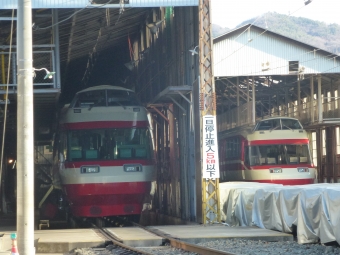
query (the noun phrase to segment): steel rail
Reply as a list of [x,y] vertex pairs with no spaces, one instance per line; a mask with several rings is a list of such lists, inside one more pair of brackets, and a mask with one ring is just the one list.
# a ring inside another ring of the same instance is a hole
[[113,245],[117,246],[122,249],[131,251],[134,253],[128,253],[131,254],[135,254],[150,255],[154,255],[151,253],[149,253],[127,245],[122,243],[122,240],[121,240],[115,236],[113,234],[106,231],[102,228],[100,228],[94,224],[91,223],[95,230],[99,232],[98,234],[101,234],[107,240],[111,242],[112,242]]
[[[200,255],[238,255],[230,252],[222,251],[202,246],[190,243],[173,238],[168,236],[169,235],[164,235],[158,231],[153,231],[135,222],[130,222],[134,226],[140,228],[154,235],[161,237],[166,243],[170,243],[171,247],[183,250],[183,251],[196,253]],[[152,254],[124,244],[123,245],[122,241],[111,233],[107,231],[103,228],[99,227],[92,223],[90,224],[97,230],[106,238],[110,241],[115,245],[126,248],[139,254],[153,255]],[[151,249],[157,247],[150,247]],[[162,245],[158,247],[163,247]]]
[[141,228],[148,232],[156,235],[161,237],[165,240],[169,242],[172,247],[184,250],[185,251],[192,252],[203,255],[237,255],[237,254],[229,252],[221,251],[214,249],[194,244],[172,238],[168,236],[162,234],[157,231],[157,232],[152,231],[136,223],[133,223],[133,225]]
[[166,239],[170,241],[171,246],[181,249],[186,251],[193,252],[204,255],[235,255],[237,254],[233,253],[222,251],[217,250],[210,248],[205,247],[197,245],[182,241],[167,237],[165,237]]

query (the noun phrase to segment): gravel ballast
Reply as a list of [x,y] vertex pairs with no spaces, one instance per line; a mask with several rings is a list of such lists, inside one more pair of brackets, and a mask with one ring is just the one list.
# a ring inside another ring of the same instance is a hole
[[[271,254],[278,255],[285,254],[318,255],[324,254],[331,255],[340,255],[340,247],[337,245],[331,246],[319,244],[299,244],[293,241],[277,242],[257,241],[241,239],[228,239],[220,241],[213,241],[196,244],[206,247],[222,251],[224,251],[240,255],[266,255]],[[153,249],[147,248],[142,249],[155,255],[178,255],[182,254],[189,255],[194,255],[197,253],[187,252],[168,246],[164,246],[157,248],[153,247]],[[89,248],[85,249],[77,249],[73,252],[67,255],[111,255],[116,253],[109,245],[106,249],[93,249]]]
[[340,248],[333,246],[326,246],[319,244],[298,244],[297,242],[291,241],[277,242],[257,241],[241,239],[227,239],[222,241],[215,241],[200,243],[198,245],[223,251],[227,251],[233,253],[243,255],[260,255],[273,254],[277,255],[282,254],[290,254],[313,255],[327,254],[331,255],[340,254]]

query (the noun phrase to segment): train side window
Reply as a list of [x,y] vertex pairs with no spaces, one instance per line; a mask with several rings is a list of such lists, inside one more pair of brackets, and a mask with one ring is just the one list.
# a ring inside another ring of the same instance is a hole
[[302,129],[302,127],[299,121],[294,119],[283,119],[281,120],[282,122],[282,129],[286,130],[289,129]]
[[138,100],[134,92],[122,90],[108,90],[107,93],[108,102],[108,106],[137,106],[141,105],[138,101]]
[[75,159],[81,159],[82,157],[82,151],[80,150],[71,150],[70,153],[70,159],[71,161]]
[[106,106],[106,91],[104,90],[96,90],[92,91],[88,91],[81,93],[77,94],[77,95],[73,101],[71,102],[70,107],[77,108],[83,108],[101,106]]
[[308,162],[307,157],[300,157],[300,163],[307,163]]
[[268,156],[267,160],[267,164],[276,164],[276,158],[269,158]]
[[147,150],[144,148],[136,148],[135,151],[135,156],[138,158],[146,158],[147,154]]
[[244,161],[246,165],[250,165],[249,154],[249,146],[245,146],[244,153]]
[[232,158],[239,158],[240,156],[241,151],[240,146],[240,139],[237,137],[233,137],[235,138],[231,138],[226,141],[226,157],[227,159]]
[[266,120],[260,121],[256,127],[256,130],[280,130],[281,128],[280,119],[269,119],[271,120]]
[[260,165],[260,161],[258,157],[256,156],[251,156],[250,163],[251,166],[258,165]]
[[289,163],[298,163],[298,157],[294,156],[289,156]]
[[118,158],[132,158],[132,148],[119,148],[118,151]]
[[98,150],[86,150],[85,153],[85,158],[88,159],[97,159],[98,157]]
[[260,160],[259,155],[258,146],[250,146],[250,151],[249,149],[250,157],[249,155],[250,159],[250,164],[251,166],[258,165],[260,164]]

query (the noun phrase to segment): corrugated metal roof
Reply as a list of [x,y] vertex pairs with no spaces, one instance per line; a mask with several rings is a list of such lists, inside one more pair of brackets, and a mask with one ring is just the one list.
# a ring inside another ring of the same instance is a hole
[[[114,0],[96,1],[97,4],[91,4],[89,0],[71,0],[73,1],[65,0],[32,0],[32,9],[41,8],[84,8],[89,7],[117,8],[121,7],[119,0]],[[127,0],[128,4],[124,4],[124,7],[128,8],[143,7],[168,7],[191,6],[198,6],[199,0]],[[0,5],[0,9],[17,9],[17,0],[1,0]]]
[[316,73],[340,73],[340,56],[335,54],[278,34],[254,25],[247,25],[231,31],[219,37],[214,39],[214,76],[244,76],[279,75],[287,75],[295,73],[289,71],[289,67],[290,61],[298,61],[300,70],[305,74]]
[[[180,7],[174,8],[170,7],[164,8],[124,8],[124,10],[116,8],[61,8],[57,9],[49,8],[39,8],[32,11],[34,50],[48,49],[53,50],[59,48],[60,68],[59,74],[63,75],[64,86],[66,81],[77,75],[84,79],[80,82],[86,83],[92,73],[95,65],[99,65],[99,56],[102,54],[112,54],[106,57],[111,59],[116,58],[120,61],[125,61],[113,55],[120,55],[122,47],[127,47],[129,37],[133,40],[139,37],[142,32],[144,37],[149,31],[148,25],[160,19],[164,19],[166,12],[172,13],[174,9],[178,10],[176,17],[181,17],[180,13],[193,12],[197,12],[197,7]],[[49,119],[53,113],[52,109],[57,101],[60,90],[52,90],[41,86],[34,91],[35,99],[35,126],[46,125],[46,119]],[[7,40],[10,36],[11,32],[11,22],[12,10],[2,9],[5,4],[16,4],[16,0],[0,0],[0,17],[6,17],[2,21],[0,18],[0,32],[1,46],[6,52],[9,47]],[[14,93],[8,97],[11,101],[11,107],[9,116],[13,116],[9,129],[15,128],[16,122],[15,116],[16,112],[16,94]],[[51,61],[43,62],[35,56],[34,61],[36,68],[55,62],[51,57]],[[159,32],[163,31],[168,24],[169,28],[174,19],[164,20],[159,27]],[[53,34],[53,28],[56,28],[59,33],[59,42],[54,45]],[[70,2],[75,3],[81,1],[75,0],[54,0],[57,4]],[[179,5],[179,3],[189,3],[189,1],[167,1],[169,5]],[[15,47],[17,38],[15,33],[11,44]],[[97,3],[104,3],[109,0],[96,0]],[[40,3],[53,3],[53,1],[40,1]],[[160,1],[150,1],[147,3],[160,3]],[[75,70],[68,75],[67,71],[72,69]],[[113,4],[120,2],[117,0],[113,0]],[[112,80],[114,83],[115,78],[112,74]],[[76,65],[82,66],[76,69]],[[136,52],[138,57],[142,56]],[[150,34],[150,44],[152,39]],[[14,53],[17,48],[13,48]],[[57,71],[51,69],[47,68],[51,71]],[[39,1],[31,0],[36,3]]]

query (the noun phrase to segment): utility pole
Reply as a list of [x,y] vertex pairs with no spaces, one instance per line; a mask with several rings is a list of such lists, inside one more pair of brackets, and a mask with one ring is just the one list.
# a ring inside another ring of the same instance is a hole
[[31,0],[18,0],[17,23],[17,65],[18,75],[17,106],[17,230],[18,250],[20,254],[25,255],[35,254],[34,247],[34,139],[33,124],[34,120],[33,115],[33,79],[32,34],[32,5]]

